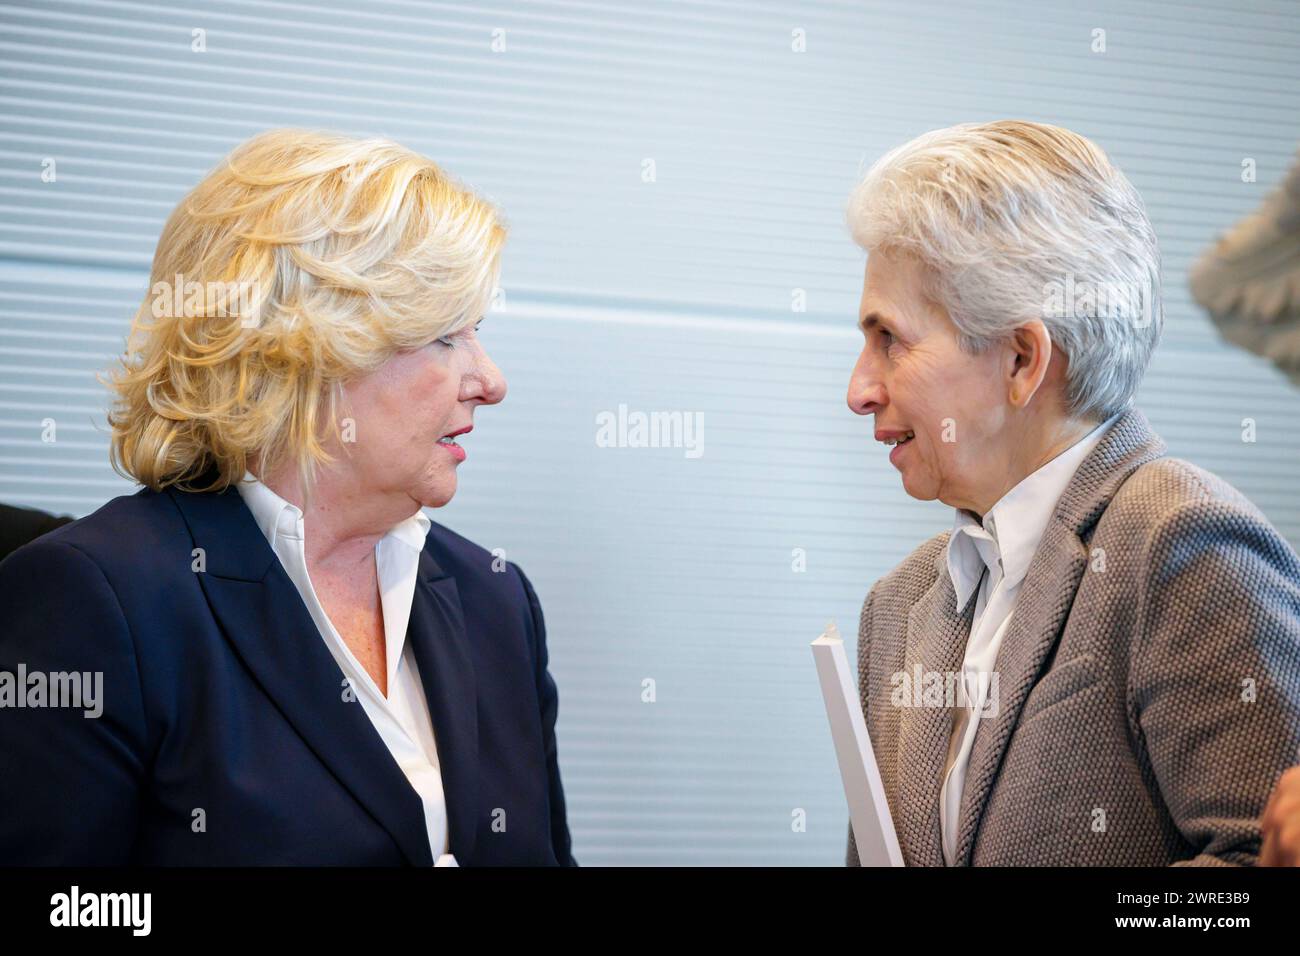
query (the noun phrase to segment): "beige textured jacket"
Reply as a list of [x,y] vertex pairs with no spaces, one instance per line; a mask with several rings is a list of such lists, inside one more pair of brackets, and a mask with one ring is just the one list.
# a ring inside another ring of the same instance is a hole
[[[980,718],[962,798],[957,853],[961,865],[1091,865],[1254,864],[1260,847],[1258,818],[1281,771],[1300,760],[1300,558],[1256,508],[1228,484],[1191,464],[1163,456],[1165,447],[1139,411],[1124,414],[1083,462],[1059,501],[1029,568],[997,660],[998,714]],[[858,654],[861,700],[906,864],[942,866],[938,798],[952,723],[950,709],[891,703],[899,672],[959,673],[976,601],[959,613],[945,561],[948,532],[927,541],[872,588],[861,610]],[[859,863],[850,830],[847,862]]]

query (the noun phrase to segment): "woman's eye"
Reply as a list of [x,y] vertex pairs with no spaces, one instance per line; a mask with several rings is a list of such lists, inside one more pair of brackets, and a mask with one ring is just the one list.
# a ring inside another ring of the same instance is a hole
[[[456,348],[455,335],[466,334],[466,330],[462,330],[461,332],[446,336],[441,337],[435,340],[449,348]],[[481,318],[468,333],[476,335],[483,320]]]
[[886,329],[881,328],[879,331],[884,348],[888,348],[893,344],[894,340],[893,334]]

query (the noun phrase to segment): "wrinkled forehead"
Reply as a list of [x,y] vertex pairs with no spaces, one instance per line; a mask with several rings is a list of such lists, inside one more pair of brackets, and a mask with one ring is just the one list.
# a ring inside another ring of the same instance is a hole
[[934,299],[931,291],[934,277],[929,267],[913,256],[880,250],[868,255],[858,313],[859,326],[866,330],[881,324],[905,325],[914,328],[948,323],[947,313]]

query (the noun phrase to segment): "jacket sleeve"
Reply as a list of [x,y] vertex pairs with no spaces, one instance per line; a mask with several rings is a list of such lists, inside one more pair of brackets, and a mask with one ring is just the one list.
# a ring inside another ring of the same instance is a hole
[[1300,561],[1286,542],[1250,505],[1233,501],[1201,500],[1182,505],[1158,524],[1148,541],[1134,664],[1130,672],[1130,705],[1161,794],[1181,834],[1197,854],[1182,865],[1254,865],[1260,849],[1259,820],[1272,785],[1300,748]]
[[131,862],[144,771],[145,725],[135,645],[118,599],[100,567],[76,546],[42,539],[16,551],[0,565],[0,701],[0,853],[0,865],[119,865]]
[[541,605],[530,582],[521,569],[516,566],[525,590],[531,612],[534,647],[535,677],[541,713],[541,721],[549,781],[550,825],[552,842],[556,859],[563,866],[578,866],[571,852],[571,841],[567,821],[565,799],[559,770],[555,728],[558,712],[558,689],[548,670],[548,656],[545,625]]

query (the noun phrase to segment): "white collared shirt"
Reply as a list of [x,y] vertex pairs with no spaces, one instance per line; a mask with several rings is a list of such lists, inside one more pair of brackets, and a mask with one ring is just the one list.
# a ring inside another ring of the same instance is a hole
[[384,621],[388,696],[384,695],[334,627],[316,595],[306,565],[303,511],[278,495],[249,472],[236,488],[300,595],[326,645],[388,750],[422,801],[429,844],[437,866],[457,865],[448,851],[447,812],[432,721],[413,650],[406,640],[417,577],[419,558],[432,522],[420,511],[394,526],[375,545],[375,560]]
[[984,712],[1000,646],[1010,623],[1016,599],[1042,536],[1060,498],[1079,466],[1120,416],[1116,415],[1015,485],[985,515],[982,523],[965,509],[957,509],[946,555],[948,571],[953,583],[959,613],[975,594],[976,606],[962,666],[966,698],[954,708],[954,723],[940,799],[942,849],[946,865],[954,865],[959,825],[959,811],[968,765],[979,721],[970,716]]

